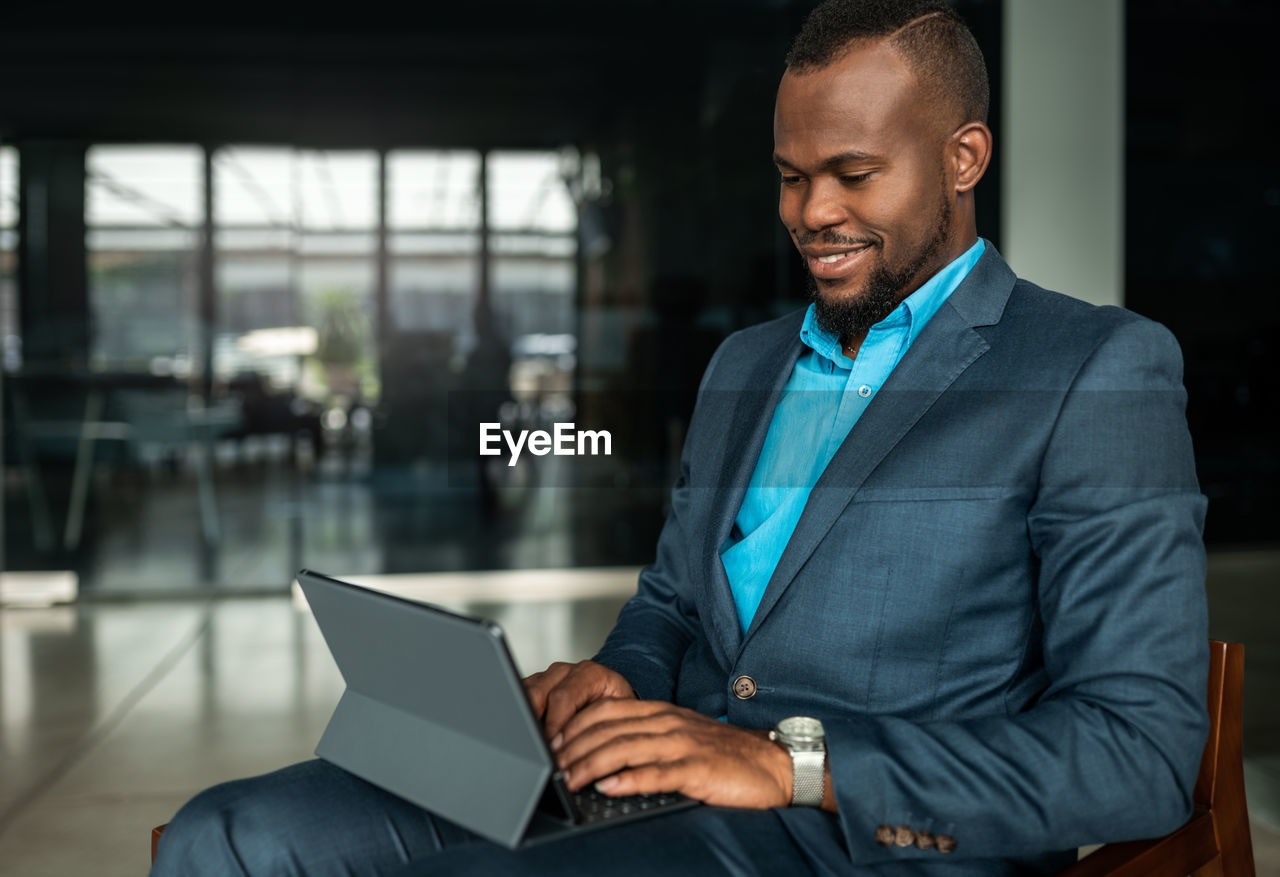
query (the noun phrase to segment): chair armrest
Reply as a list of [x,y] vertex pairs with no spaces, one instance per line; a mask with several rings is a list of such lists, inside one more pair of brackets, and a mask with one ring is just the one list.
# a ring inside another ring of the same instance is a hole
[[151,861],[154,863],[157,853],[158,842],[168,823],[153,828],[151,835]]
[[1218,853],[1212,814],[1207,810],[1197,810],[1190,820],[1175,832],[1159,838],[1107,844],[1061,872],[1057,877],[1143,877],[1150,875],[1189,874],[1217,857]]

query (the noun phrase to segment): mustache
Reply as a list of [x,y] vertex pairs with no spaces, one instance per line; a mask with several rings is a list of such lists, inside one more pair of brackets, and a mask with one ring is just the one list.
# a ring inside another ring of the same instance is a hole
[[831,229],[810,232],[799,229],[792,229],[793,238],[799,246],[807,246],[816,242],[832,246],[849,246],[853,247],[870,246],[878,246],[878,240],[871,238],[857,238],[841,234]]

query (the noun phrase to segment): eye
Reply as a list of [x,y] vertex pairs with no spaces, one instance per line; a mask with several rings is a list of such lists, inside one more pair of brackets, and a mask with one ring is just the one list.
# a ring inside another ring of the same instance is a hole
[[857,184],[867,181],[871,175],[871,172],[864,172],[866,173],[854,174],[844,174],[840,176],[841,181],[846,184]]
[[802,181],[802,176],[793,174],[783,174],[781,177],[781,181],[784,186],[794,186],[800,184]]

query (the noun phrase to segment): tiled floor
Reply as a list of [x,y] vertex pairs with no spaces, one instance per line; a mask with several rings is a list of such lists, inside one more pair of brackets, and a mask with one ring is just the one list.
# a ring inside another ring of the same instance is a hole
[[[308,757],[341,690],[341,682],[311,617],[287,597],[244,597],[204,601],[153,601],[0,611],[0,873],[3,877],[140,876],[147,869],[149,827],[165,820],[193,792],[219,780],[259,772]],[[1246,746],[1253,833],[1259,875],[1280,875],[1280,750],[1276,703],[1280,682],[1280,649],[1272,632],[1271,594],[1280,560],[1275,554],[1216,555],[1211,565],[1210,589],[1216,635],[1245,641],[1248,651]],[[578,572],[559,592],[537,577],[518,590],[523,599],[493,602],[503,583],[482,577],[460,586],[457,576],[434,579],[429,593],[412,580],[387,578],[383,585],[495,618],[507,628],[518,663],[525,669],[589,655],[611,623],[635,570]],[[488,603],[462,602],[465,593],[482,595]]]

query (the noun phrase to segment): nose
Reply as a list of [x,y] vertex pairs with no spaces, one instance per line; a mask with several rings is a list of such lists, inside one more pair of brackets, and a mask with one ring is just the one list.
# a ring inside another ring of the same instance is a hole
[[844,222],[847,217],[839,195],[839,186],[834,180],[814,179],[806,186],[801,207],[800,221],[806,230],[815,232],[839,225]]

